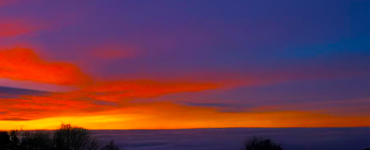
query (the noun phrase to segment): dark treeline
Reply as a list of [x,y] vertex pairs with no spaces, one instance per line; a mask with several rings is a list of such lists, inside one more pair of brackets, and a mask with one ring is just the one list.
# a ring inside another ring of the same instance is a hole
[[259,138],[254,136],[252,139],[246,141],[243,146],[241,150],[283,150],[281,146],[281,144],[277,144],[269,139]]
[[[76,127],[69,125],[62,124],[60,129],[54,132],[42,131],[20,131],[0,132],[0,150],[121,150],[116,146],[115,146],[113,141],[105,145],[99,145],[97,140],[91,136],[88,130],[80,127]],[[282,146],[269,139],[256,137],[246,140],[241,149],[242,150],[283,150]],[[370,150],[370,148],[367,148],[363,150]]]
[[69,125],[62,124],[61,128],[53,133],[45,131],[16,131],[14,130],[9,132],[0,132],[0,150],[121,150],[115,146],[113,141],[112,141],[106,145],[99,145],[98,141],[90,135],[89,131],[85,129],[80,127],[76,127]]
[[[113,141],[104,146],[100,146],[95,138],[92,138],[89,131],[83,128],[79,127],[74,127],[70,125],[66,125],[62,124],[61,128],[53,133],[45,131],[20,131],[0,132],[0,150],[121,150],[116,146],[115,146]],[[269,139],[266,139],[254,137],[251,139],[246,141],[243,145],[242,150],[282,150],[281,145],[275,143]]]

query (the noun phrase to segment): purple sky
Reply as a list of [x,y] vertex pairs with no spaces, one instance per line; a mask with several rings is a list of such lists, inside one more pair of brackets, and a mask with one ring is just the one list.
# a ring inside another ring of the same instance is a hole
[[[223,85],[217,88],[195,91],[173,92],[158,96],[146,97],[131,97],[130,102],[169,102],[179,105],[211,108],[221,112],[243,112],[268,108],[274,111],[285,110],[313,111],[331,115],[358,117],[364,116],[369,117],[370,97],[370,41],[370,0],[339,0],[279,1],[235,0],[231,1],[217,0],[161,0],[151,1],[119,0],[101,1],[97,0],[85,1],[58,1],[38,0],[32,1],[0,1],[0,29],[0,49],[10,49],[16,47],[25,47],[30,48],[45,61],[67,62],[75,65],[85,74],[95,81],[140,80],[195,82],[209,82]],[[0,86],[43,90],[64,88],[58,86],[26,83],[0,76]],[[0,88],[0,92],[7,95],[0,98],[8,98],[12,93],[11,89],[4,90]],[[2,112],[18,110],[10,108]],[[17,95],[33,95],[21,93]],[[107,104],[105,101],[98,104]]]

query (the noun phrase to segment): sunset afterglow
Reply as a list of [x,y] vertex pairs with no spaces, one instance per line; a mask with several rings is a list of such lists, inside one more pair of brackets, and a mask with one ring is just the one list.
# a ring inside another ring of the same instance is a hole
[[195,5],[196,1],[147,1],[147,5],[134,1],[121,2],[117,1],[76,1],[72,4],[66,1],[49,1],[45,0],[27,1],[0,1],[0,130],[25,129],[58,129],[62,123],[71,124],[89,129],[179,129],[202,128],[267,127],[370,127],[369,38],[369,12],[362,14],[362,4],[356,10],[346,4],[329,7],[317,7],[313,13],[307,13],[312,3],[291,5],[275,4],[262,5],[259,1],[248,5],[241,1],[236,1],[227,5],[218,2],[206,1]]

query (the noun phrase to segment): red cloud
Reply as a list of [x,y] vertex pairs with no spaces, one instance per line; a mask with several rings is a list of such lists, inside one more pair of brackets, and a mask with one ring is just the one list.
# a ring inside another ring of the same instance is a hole
[[155,97],[173,93],[186,92],[196,92],[205,90],[214,89],[218,88],[218,85],[211,83],[194,83],[172,82],[160,82],[145,80],[140,81],[129,81],[107,82],[97,83],[89,86],[77,92],[80,93],[90,93],[89,97],[100,100],[107,101],[117,101],[121,100],[125,98],[144,98]]
[[60,97],[57,95],[50,96],[28,96],[19,98],[9,99],[0,99],[0,105],[4,108],[3,112],[7,112],[2,115],[0,113],[0,120],[15,120],[9,118],[22,118],[22,120],[30,120],[46,118],[51,117],[61,116],[71,114],[77,115],[86,112],[90,112],[88,111],[93,110],[98,111],[105,106],[96,105],[91,102],[87,101],[81,101],[71,100],[67,98]]
[[39,58],[31,49],[23,48],[13,48],[15,49],[3,50],[0,49],[0,78],[8,78],[14,80],[22,80],[39,82],[46,83],[64,85],[79,85],[88,82],[88,77],[81,72],[75,65],[67,63],[55,62],[47,62]]
[[[162,82],[146,81],[130,81],[125,82],[111,82],[90,84],[81,90],[62,93],[51,93],[41,96],[21,96],[18,98],[0,99],[0,106],[5,109],[1,111],[7,114],[0,114],[0,120],[11,120],[15,121],[22,120],[31,120],[62,116],[72,115],[73,116],[100,113],[107,112],[105,111],[120,110],[128,106],[133,109],[136,109],[136,104],[132,104],[125,100],[125,98],[144,98],[160,96],[171,93],[186,92],[193,92],[215,88],[215,85],[206,83],[180,83],[170,82],[166,83]],[[113,105],[108,105],[96,103],[103,101],[111,101]],[[124,106],[119,104],[125,104]]]

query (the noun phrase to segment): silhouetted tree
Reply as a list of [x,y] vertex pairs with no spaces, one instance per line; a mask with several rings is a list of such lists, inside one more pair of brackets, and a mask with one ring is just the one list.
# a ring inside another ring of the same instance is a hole
[[114,141],[110,141],[110,143],[102,148],[101,150],[119,150],[119,148],[114,145]]
[[6,150],[10,144],[10,138],[7,132],[5,132],[1,131],[0,134],[0,150]]
[[10,142],[9,149],[12,150],[20,150],[20,141],[17,135],[18,131],[17,130],[14,130],[10,131]]
[[95,139],[92,139],[88,130],[85,129],[80,127],[74,127],[70,125],[62,124],[60,129],[55,132],[53,138],[54,143],[56,148],[56,150],[96,150],[98,149],[98,145]]
[[370,150],[370,148],[366,148],[363,150]]
[[272,141],[269,139],[258,138],[254,136],[253,138],[245,142],[241,150],[282,150],[281,145],[282,144],[277,144]]
[[22,138],[21,143],[20,145],[21,149],[30,150],[50,150],[53,148],[53,144],[51,138],[50,139],[50,134],[49,132],[41,131],[29,131],[27,132],[23,132],[22,134]]
[[[24,131],[20,132],[15,130],[11,131],[9,136],[8,132],[0,132],[0,150],[98,150],[99,145],[96,139],[91,137],[89,131],[83,128],[79,127],[75,127],[70,125],[62,124],[60,129],[56,131],[51,136],[51,132],[43,131]],[[113,141],[112,141],[100,150],[119,150],[118,146],[115,146]],[[20,136],[20,138],[17,137]]]

